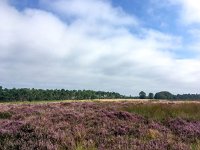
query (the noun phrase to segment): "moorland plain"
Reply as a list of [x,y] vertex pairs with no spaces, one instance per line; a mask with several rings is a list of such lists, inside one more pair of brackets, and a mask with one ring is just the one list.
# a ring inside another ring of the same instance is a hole
[[73,101],[69,102],[33,103],[23,103],[19,104],[11,103],[6,103],[0,104],[0,145],[1,149],[53,149],[57,150],[66,149],[82,150],[87,149],[91,150],[96,149],[139,149],[137,150],[146,149],[154,150],[169,149],[192,149],[196,150],[200,149],[200,109],[200,103],[196,102],[147,101],[141,101],[137,100],[133,101],[115,100],[117,101],[105,100],[104,101],[96,100],[94,101],[81,101],[77,102]]

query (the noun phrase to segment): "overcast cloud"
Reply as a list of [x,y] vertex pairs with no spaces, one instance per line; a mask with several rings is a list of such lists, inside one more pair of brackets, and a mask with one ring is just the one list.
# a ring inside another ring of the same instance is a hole
[[[111,1],[101,0],[43,0],[39,1],[40,8],[26,8],[19,10],[7,0],[2,0],[0,6],[0,84],[6,87],[64,88],[67,89],[86,89],[114,91],[129,95],[129,94],[136,95],[139,91],[143,90],[147,92],[155,92],[163,90],[167,90],[173,93],[194,93],[199,92],[200,72],[200,65],[198,43],[200,43],[200,37],[196,37],[195,33],[200,32],[198,27],[192,25],[200,23],[200,9],[197,0],[169,1],[171,5],[177,5],[181,8],[177,17],[177,21],[184,26],[188,26],[188,32],[194,40],[185,45],[183,36],[171,33],[167,33],[151,28],[145,27],[139,17],[133,14],[129,14],[120,6],[114,7]],[[179,57],[179,54],[185,46],[196,52],[195,57]]]

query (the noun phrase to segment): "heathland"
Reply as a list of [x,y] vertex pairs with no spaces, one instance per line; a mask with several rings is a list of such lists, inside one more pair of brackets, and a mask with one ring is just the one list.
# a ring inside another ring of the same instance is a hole
[[200,103],[196,102],[147,101],[143,100],[133,101],[134,100],[124,101],[96,101],[63,102],[43,103],[22,103],[18,104],[10,103],[4,103],[0,104],[0,149],[4,150],[11,149],[20,149],[25,150],[29,149],[66,150],[94,150],[98,149],[103,150],[128,150],[132,149],[141,150],[177,150],[181,149],[186,150],[200,150]]

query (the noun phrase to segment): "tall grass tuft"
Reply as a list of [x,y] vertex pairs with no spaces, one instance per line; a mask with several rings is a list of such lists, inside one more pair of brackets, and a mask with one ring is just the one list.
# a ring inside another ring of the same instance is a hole
[[174,103],[170,104],[156,103],[143,103],[141,104],[133,104],[127,105],[121,108],[122,110],[127,111],[132,113],[136,113],[141,115],[147,118],[152,119],[157,121],[161,121],[166,119],[169,118],[180,118],[188,120],[200,120],[200,105],[199,103],[195,104],[196,103],[186,103],[178,104]]

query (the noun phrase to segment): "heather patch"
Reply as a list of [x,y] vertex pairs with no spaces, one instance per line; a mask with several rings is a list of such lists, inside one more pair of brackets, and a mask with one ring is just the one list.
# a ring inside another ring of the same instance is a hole
[[171,130],[182,139],[182,140],[187,141],[195,142],[200,139],[200,121],[189,121],[178,118],[179,119],[174,119],[170,120],[166,123]]
[[128,107],[130,103],[124,102],[118,103],[82,102],[84,103],[57,103],[32,105],[28,104],[24,105],[6,105],[6,112],[12,112],[12,117],[0,120],[0,145],[2,150],[13,149],[33,149],[62,150],[66,149],[73,150],[83,150],[87,149],[92,150],[127,150],[131,149],[142,150],[163,150],[167,149],[174,150],[181,149],[185,150],[198,148],[198,142],[200,139],[199,134],[200,128],[199,121],[187,120],[183,118],[167,118],[162,121],[156,121],[155,119],[135,113],[130,113],[122,110],[122,108]]

